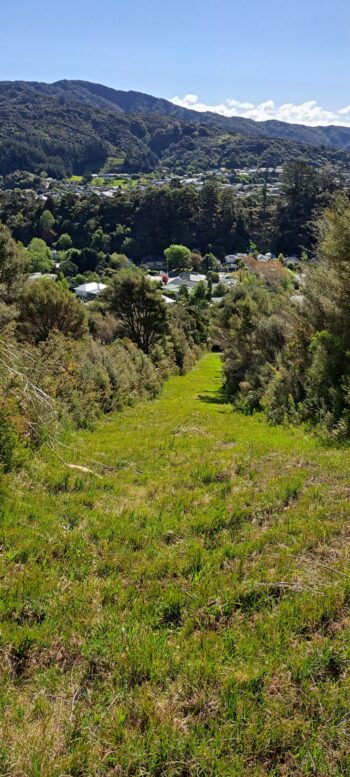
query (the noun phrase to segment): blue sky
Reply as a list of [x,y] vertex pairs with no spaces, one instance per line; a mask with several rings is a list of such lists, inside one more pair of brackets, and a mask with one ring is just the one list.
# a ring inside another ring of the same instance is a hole
[[240,114],[260,118],[304,119],[310,123],[329,123],[333,120],[350,125],[350,92],[350,0],[54,0],[53,4],[42,0],[1,0],[0,78],[52,81],[62,78],[79,78],[103,83],[117,88],[138,90],[165,97],[199,109],[209,106],[229,115]]

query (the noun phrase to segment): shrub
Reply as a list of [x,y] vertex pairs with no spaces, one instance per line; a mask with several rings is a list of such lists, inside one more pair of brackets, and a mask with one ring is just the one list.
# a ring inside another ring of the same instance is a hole
[[17,443],[17,436],[12,422],[11,421],[8,411],[4,404],[0,404],[0,468],[5,472],[9,471],[12,467],[14,460],[14,455]]
[[26,286],[20,300],[20,311],[19,330],[25,338],[32,342],[45,341],[53,330],[57,330],[68,336],[79,339],[87,330],[85,310],[82,304],[66,289],[59,284],[47,279],[43,279]]

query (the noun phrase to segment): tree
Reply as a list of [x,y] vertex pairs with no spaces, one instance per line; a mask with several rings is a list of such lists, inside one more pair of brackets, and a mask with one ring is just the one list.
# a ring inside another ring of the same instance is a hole
[[83,336],[87,329],[84,305],[74,297],[71,292],[49,279],[41,279],[27,285],[20,299],[20,309],[19,330],[28,340],[36,343],[46,340],[53,330],[57,330],[70,337],[77,339]]
[[189,301],[189,293],[188,288],[185,284],[181,284],[178,293],[178,301],[181,302],[185,303]]
[[23,285],[29,268],[28,256],[26,251],[14,241],[8,228],[0,224],[0,296],[5,302],[10,304],[17,299],[19,292]]
[[46,209],[48,210],[44,210],[40,217],[39,221],[40,233],[44,239],[51,243],[55,237],[55,232],[54,234],[53,229],[55,222],[54,217],[50,210]]
[[166,250],[165,248],[164,254],[167,261],[169,270],[183,270],[191,268],[191,258],[192,260],[191,252],[186,246],[179,244],[172,244]]
[[217,271],[219,268],[219,263],[217,259],[214,255],[213,253],[207,253],[204,257],[202,263],[202,270],[205,274],[209,272],[210,271]]
[[214,180],[206,181],[200,193],[200,201],[201,209],[199,223],[199,231],[202,250],[210,249],[212,244],[216,244],[218,236],[220,205],[220,191],[218,183]]
[[195,251],[191,253],[191,265],[193,270],[197,272],[199,272],[200,271],[203,259],[202,255],[199,252]]
[[218,298],[223,297],[228,293],[228,288],[224,283],[220,282],[215,286],[215,288],[212,295],[214,298]]
[[51,255],[51,252],[45,241],[40,238],[33,238],[28,247],[28,251],[30,255],[31,267],[32,272],[42,272],[40,273],[50,272],[53,266]]
[[40,217],[40,225],[43,230],[49,230],[53,228],[55,221],[55,220],[52,213],[48,210],[44,210]]
[[57,242],[57,246],[58,250],[60,250],[65,251],[71,249],[73,245],[72,239],[68,233],[63,233],[59,238]]
[[328,204],[330,196],[335,187],[334,176],[329,176],[328,172],[320,172],[302,160],[298,160],[285,165],[283,175],[283,192],[284,196],[277,209],[275,233],[276,235],[274,248],[276,253],[282,252],[286,255],[296,252],[300,252],[304,249],[309,250],[312,246],[314,238],[311,224],[316,210]]
[[195,302],[197,304],[202,304],[205,299],[206,301],[207,295],[207,286],[205,282],[201,281],[197,283],[192,293],[192,298]]
[[73,259],[74,263],[79,267],[79,272],[83,273],[93,271],[95,271],[97,265],[99,261],[99,256],[97,251],[93,249],[89,248],[83,248],[80,253],[78,258],[75,253]]
[[0,331],[4,329],[7,325],[15,321],[18,311],[16,305],[18,297],[26,278],[26,274],[29,266],[28,256],[26,251],[22,247],[18,246],[11,236],[10,231],[4,226],[0,224]]
[[102,228],[98,228],[92,236],[91,243],[91,248],[97,251],[102,251],[106,253],[110,251],[111,245],[111,238],[109,234],[103,232]]
[[63,275],[65,277],[71,277],[71,278],[77,275],[78,271],[78,266],[73,262],[69,259],[65,259],[60,265],[60,271]]
[[114,277],[106,293],[106,297],[110,309],[115,315],[118,321],[120,334],[129,338],[134,342],[148,355],[153,345],[161,339],[168,331],[168,322],[166,305],[162,299],[161,293],[142,273],[123,270]]
[[243,216],[239,215],[237,219],[234,236],[234,240],[235,250],[240,252],[244,252],[248,250],[250,244],[249,235],[245,227]]
[[118,271],[122,269],[126,269],[128,267],[129,261],[126,255],[114,252],[110,257],[109,262],[109,266],[114,270]]

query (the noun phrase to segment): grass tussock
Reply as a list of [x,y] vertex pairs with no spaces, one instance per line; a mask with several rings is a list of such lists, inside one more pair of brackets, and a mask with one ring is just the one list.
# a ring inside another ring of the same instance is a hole
[[217,355],[206,355],[188,376],[170,378],[161,397],[99,420],[94,431],[84,430],[66,440],[66,456],[82,466],[94,462],[102,478],[70,472],[50,453],[27,462],[25,471],[3,477],[3,498],[0,506],[2,543],[1,566],[0,774],[16,777],[164,776],[185,777],[208,775],[342,775],[350,773],[348,703],[350,688],[350,551],[348,521],[350,502],[348,483],[350,452],[325,448],[302,429],[271,428],[261,415],[242,416],[219,399],[222,373]]

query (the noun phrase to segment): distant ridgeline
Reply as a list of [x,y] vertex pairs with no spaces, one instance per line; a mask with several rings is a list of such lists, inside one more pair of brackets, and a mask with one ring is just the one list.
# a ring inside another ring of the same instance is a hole
[[61,81],[53,84],[22,82],[0,82],[0,175],[6,175],[17,170],[26,170],[35,173],[45,170],[49,175],[57,178],[89,172],[98,172],[108,159],[112,160],[115,170],[133,173],[150,172],[162,165],[179,174],[222,167],[229,169],[258,165],[272,167],[301,158],[316,166],[329,165],[337,171],[350,170],[350,127],[307,127],[272,121],[260,123],[238,117],[228,118],[212,113],[200,113],[177,106],[168,101],[140,93],[118,91],[101,85],[80,81]]

